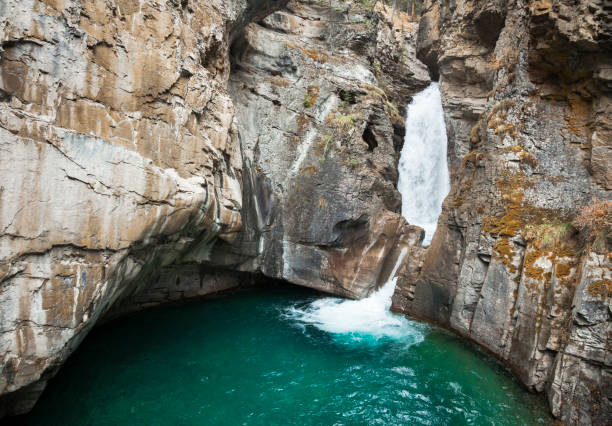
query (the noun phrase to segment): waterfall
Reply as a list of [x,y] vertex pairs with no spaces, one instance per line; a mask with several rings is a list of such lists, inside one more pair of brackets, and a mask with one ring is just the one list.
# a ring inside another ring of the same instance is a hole
[[[400,159],[398,188],[403,197],[402,214],[409,223],[423,227],[426,232],[424,244],[429,244],[436,227],[441,208],[442,201],[449,191],[449,178],[446,159],[447,141],[439,87],[437,83],[432,83],[428,88],[416,95],[407,109],[406,136]],[[336,298],[323,298],[302,306],[293,306],[285,311],[285,316],[302,324],[311,325],[331,334],[342,342],[376,342],[384,338],[402,341],[411,344],[424,340],[424,329],[422,325],[410,322],[403,316],[392,314],[389,310],[397,278],[396,273],[406,253],[404,248],[397,260],[389,280],[378,290],[363,300],[347,300]]]
[[406,125],[406,134],[398,168],[399,172],[398,189],[402,195],[402,214],[410,224],[416,225],[425,229],[424,245],[429,245],[433,236],[441,210],[442,203],[450,189],[449,176],[447,162],[447,139],[440,93],[438,83],[432,83],[429,87],[415,96],[407,108]]
[[404,247],[398,258],[388,281],[378,290],[365,299],[357,300],[349,300],[330,297],[316,300],[304,306],[292,306],[285,311],[285,316],[297,321],[302,324],[311,325],[331,334],[343,343],[375,343],[384,338],[401,341],[411,344],[420,342],[424,339],[423,326],[411,323],[403,316],[394,314],[389,311],[396,281],[395,275],[405,256],[406,251]]

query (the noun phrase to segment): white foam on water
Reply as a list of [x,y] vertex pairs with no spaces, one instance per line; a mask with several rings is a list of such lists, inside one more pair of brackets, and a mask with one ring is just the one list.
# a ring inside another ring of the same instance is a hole
[[314,326],[321,330],[350,341],[370,343],[386,338],[411,343],[420,343],[424,338],[424,328],[421,324],[412,323],[403,316],[390,313],[391,297],[395,288],[396,279],[395,275],[406,253],[406,249],[403,249],[392,272],[391,277],[382,287],[365,299],[357,300],[349,300],[330,297],[316,300],[304,307],[294,306],[284,311],[287,316],[302,323]]
[[[424,244],[429,244],[436,227],[443,200],[450,188],[446,157],[447,149],[447,140],[439,88],[437,83],[432,83],[428,88],[416,95],[407,109],[406,137],[400,160],[398,189],[403,196],[402,214],[410,223],[423,227],[426,232]],[[396,315],[390,312],[391,300],[397,280],[396,273],[406,253],[406,249],[403,249],[387,282],[378,290],[365,299],[357,300],[348,300],[330,297],[317,300],[303,306],[294,306],[285,310],[285,316],[295,321],[302,327],[310,325],[329,333],[343,341],[373,343],[385,338],[412,344],[424,341],[426,326],[407,320],[403,315]]]

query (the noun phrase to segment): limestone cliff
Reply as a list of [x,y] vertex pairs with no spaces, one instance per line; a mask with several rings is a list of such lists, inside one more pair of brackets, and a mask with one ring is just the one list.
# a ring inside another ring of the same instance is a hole
[[[283,2],[267,1],[149,1],[7,0],[0,5],[0,391],[0,412],[21,413],[32,405],[44,384],[99,318],[117,300],[147,284],[150,272],[194,253],[203,258],[216,237],[231,241],[241,226],[241,178],[242,162],[239,145],[228,133],[235,111],[226,90],[230,67],[228,53],[231,40],[246,23],[264,15]],[[228,283],[213,281],[212,289],[224,288]]]
[[610,200],[612,183],[612,46],[609,5],[605,2],[501,0],[497,1],[429,0],[420,24],[417,52],[440,82],[448,132],[452,184],[433,242],[425,254],[422,269],[408,271],[397,287],[392,309],[444,325],[485,347],[509,366],[529,389],[546,393],[554,416],[569,424],[604,424],[612,418],[612,286],[611,229],[601,228],[595,241],[576,229],[575,220],[594,197]]
[[398,15],[392,24],[385,10],[374,12],[352,2],[248,0],[216,1],[6,0],[0,8],[0,416],[28,411],[50,378],[98,320],[132,309],[235,287],[250,279],[245,273],[258,272],[349,297],[361,297],[387,276],[398,247],[417,244],[422,233],[406,224],[397,213],[398,203],[396,162],[404,131],[399,106],[430,81],[425,69],[415,58],[415,26]]
[[[403,120],[396,106],[405,104],[410,94],[423,88],[429,81],[426,69],[408,53],[399,61],[391,58],[405,46],[395,39],[394,29],[377,13],[350,3],[330,8],[325,2],[291,1],[285,9],[274,13],[261,22],[251,24],[233,46],[235,71],[230,78],[230,92],[237,108],[235,133],[241,144],[245,167],[243,220],[245,225],[237,253],[253,256],[237,266],[245,270],[260,270],[267,275],[353,298],[365,296],[375,283],[385,282],[387,276],[382,272],[386,263],[393,263],[399,248],[398,241],[407,230],[405,221],[399,214],[400,196],[397,190],[397,165],[403,133]],[[406,31],[397,34],[412,34],[406,21]],[[385,68],[385,60],[394,67]]]

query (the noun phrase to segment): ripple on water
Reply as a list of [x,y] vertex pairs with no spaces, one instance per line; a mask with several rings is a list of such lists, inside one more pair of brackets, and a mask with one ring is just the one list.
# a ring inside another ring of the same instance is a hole
[[[93,331],[51,383],[32,413],[22,421],[32,425],[85,425],[184,424],[188,425],[263,424],[430,424],[434,425],[483,424],[505,425],[546,423],[550,420],[541,401],[521,389],[497,364],[449,334],[432,327],[406,321],[399,330],[387,333],[385,314],[377,313],[382,320],[376,327],[360,330],[362,340],[343,335],[334,324],[322,324],[321,318],[333,319],[335,315],[318,317],[312,307],[338,305],[329,303],[313,305],[312,294],[294,289],[258,289],[227,297],[145,311]],[[364,332],[374,330],[375,337],[368,339]],[[310,321],[303,321],[303,312],[310,312]]]

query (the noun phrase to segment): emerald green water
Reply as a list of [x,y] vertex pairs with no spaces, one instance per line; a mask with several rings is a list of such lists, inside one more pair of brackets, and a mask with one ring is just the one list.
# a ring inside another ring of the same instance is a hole
[[525,391],[494,361],[447,332],[417,323],[407,322],[401,338],[363,336],[358,333],[329,333],[298,319],[293,313],[307,308],[315,297],[311,292],[291,287],[254,289],[206,300],[148,310],[122,319],[93,331],[52,381],[33,411],[20,422],[33,425],[130,425],[349,424],[516,425],[547,424],[551,421],[543,401]]

